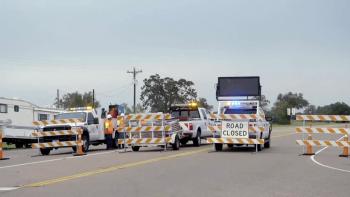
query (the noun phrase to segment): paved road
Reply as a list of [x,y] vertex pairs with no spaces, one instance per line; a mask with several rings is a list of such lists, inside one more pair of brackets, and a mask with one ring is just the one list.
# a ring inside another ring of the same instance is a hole
[[340,149],[325,149],[314,157],[300,156],[302,149],[295,144],[295,140],[301,137],[294,134],[292,127],[276,127],[274,131],[271,148],[258,153],[251,148],[226,149],[222,152],[214,152],[212,146],[207,145],[197,148],[189,146],[183,148],[179,151],[161,151],[157,148],[150,148],[142,149],[141,152],[104,151],[102,146],[96,148],[85,157],[72,157],[70,149],[62,149],[47,157],[39,156],[37,150],[15,150],[5,152],[12,159],[5,161],[0,161],[0,190],[12,189],[8,191],[0,191],[0,197],[12,197],[25,196],[29,197],[54,196],[82,196],[86,197],[107,196],[197,196],[305,196],[349,196],[350,162],[349,158],[339,158]]

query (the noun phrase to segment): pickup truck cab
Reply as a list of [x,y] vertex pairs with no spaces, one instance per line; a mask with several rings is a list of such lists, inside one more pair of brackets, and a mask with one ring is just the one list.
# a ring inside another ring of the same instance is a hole
[[193,141],[193,146],[201,146],[201,138],[206,138],[212,136],[211,132],[207,129],[208,119],[207,115],[208,111],[204,108],[198,107],[196,103],[192,103],[188,104],[180,104],[174,105],[170,108],[170,112],[173,118],[180,120],[178,121],[183,131],[180,137],[180,141],[182,145],[186,145],[190,140]]

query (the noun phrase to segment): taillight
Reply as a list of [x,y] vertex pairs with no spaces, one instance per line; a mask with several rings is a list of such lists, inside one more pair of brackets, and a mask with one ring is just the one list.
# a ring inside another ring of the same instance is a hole
[[193,124],[191,123],[189,123],[189,128],[188,126],[189,130],[193,130]]

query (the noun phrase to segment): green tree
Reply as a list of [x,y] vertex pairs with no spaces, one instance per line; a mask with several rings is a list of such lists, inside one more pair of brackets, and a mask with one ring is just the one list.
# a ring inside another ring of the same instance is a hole
[[[130,107],[129,106],[127,103],[123,103],[122,106],[123,106],[125,110],[125,114],[133,114],[133,109]],[[145,109],[142,105],[143,104],[138,103],[136,106],[136,113],[145,113],[146,110]]]
[[175,80],[172,78],[167,77],[162,79],[159,74],[149,76],[151,77],[144,79],[144,84],[141,88],[141,99],[144,109],[150,109],[151,112],[165,112],[169,109],[172,104],[177,103],[185,103],[196,99],[197,93],[195,89],[193,88],[194,84],[192,81],[188,81],[184,79]]
[[320,107],[321,106],[317,107],[316,114],[327,115],[349,115],[350,113],[350,106],[343,102],[337,102],[332,104]]
[[[78,92],[74,92],[72,93],[68,93],[64,95],[63,96],[61,100],[60,98],[60,107],[64,108],[65,109],[71,108],[82,107],[92,106],[93,102],[93,96],[92,92],[86,92],[83,94],[82,94]],[[101,107],[99,101],[95,100],[95,108]],[[57,106],[57,100],[54,104]]]
[[205,108],[210,111],[213,109],[213,105],[209,105],[206,99],[204,98],[200,98],[195,102],[197,102],[199,107],[201,107]]
[[287,115],[287,108],[292,108],[301,109],[309,105],[309,102],[305,99],[303,98],[303,94],[301,93],[294,93],[290,92],[286,94],[279,94],[277,98],[277,100],[274,104],[271,111],[273,115],[273,118],[276,123],[283,124],[288,124],[290,123],[289,119]]
[[308,115],[316,114],[317,113],[317,109],[315,105],[310,105],[306,107],[304,111],[304,114],[310,114]]

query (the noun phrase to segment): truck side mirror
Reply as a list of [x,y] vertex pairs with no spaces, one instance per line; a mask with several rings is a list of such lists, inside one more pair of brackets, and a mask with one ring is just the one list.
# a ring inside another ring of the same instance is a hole
[[266,117],[266,119],[265,117],[266,121],[271,122],[273,121],[273,118],[271,117]]

